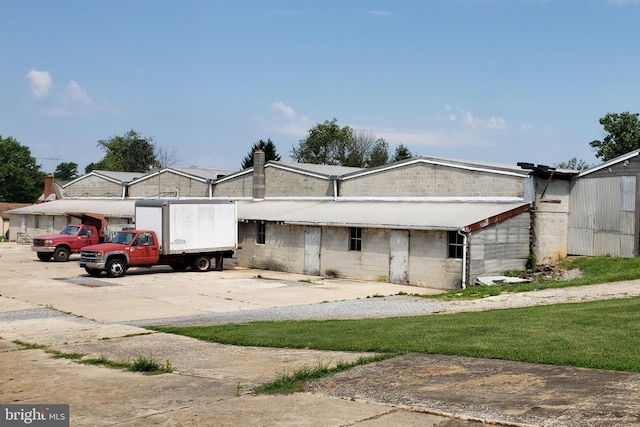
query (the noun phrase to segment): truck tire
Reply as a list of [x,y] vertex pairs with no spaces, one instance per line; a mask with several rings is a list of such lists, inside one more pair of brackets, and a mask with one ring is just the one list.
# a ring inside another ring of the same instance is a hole
[[85,271],[91,276],[93,276],[95,277],[100,275],[102,270],[93,268],[85,267]]
[[211,260],[209,257],[205,256],[199,256],[193,261],[192,265],[192,269],[195,271],[203,272],[209,270],[211,266]]
[[224,259],[223,255],[219,255],[221,254],[217,255],[216,255],[214,259],[215,260],[214,269],[217,271],[222,271],[223,269]]
[[65,262],[69,260],[70,252],[68,248],[61,246],[62,247],[57,247],[53,254],[53,259],[58,262]]
[[39,260],[46,262],[50,261],[53,255],[53,254],[45,252],[37,252],[37,256]]
[[117,259],[112,259],[107,262],[106,267],[106,272],[108,277],[114,278],[123,276],[127,268],[125,262],[121,259],[115,258]]

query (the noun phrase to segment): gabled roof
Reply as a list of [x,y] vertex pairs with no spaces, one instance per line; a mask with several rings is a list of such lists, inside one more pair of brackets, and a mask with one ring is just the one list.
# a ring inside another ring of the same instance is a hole
[[521,177],[527,177],[530,173],[515,165],[511,165],[483,162],[459,160],[431,157],[421,156],[366,169],[362,169],[342,177],[343,180],[346,180],[380,172],[394,169],[410,165],[423,163],[467,170],[476,171]]
[[62,188],[65,188],[81,180],[83,180],[91,176],[95,176],[120,185],[128,183],[145,175],[144,173],[132,172],[123,172],[109,171],[96,170],[77,178],[74,180],[65,184]]
[[210,169],[191,167],[180,167],[172,166],[161,170],[152,172],[138,178],[130,182],[130,184],[134,184],[156,176],[163,173],[172,173],[190,178],[198,181],[205,182],[218,179],[219,177],[231,174],[234,171],[215,169]]
[[530,204],[526,202],[460,202],[366,201],[264,201],[238,201],[238,220],[243,221],[269,221],[287,224],[326,226],[435,230],[458,230],[466,228],[470,232],[529,210]]
[[581,172],[578,174],[578,178],[585,176],[598,171],[612,166],[619,163],[622,163],[640,155],[640,149],[638,149],[617,157],[606,162]]
[[280,162],[270,161],[265,164],[265,168],[270,167],[286,170],[297,173],[323,178],[328,178],[334,176],[340,176],[364,170],[363,168],[359,168],[333,165],[314,164],[289,162]]

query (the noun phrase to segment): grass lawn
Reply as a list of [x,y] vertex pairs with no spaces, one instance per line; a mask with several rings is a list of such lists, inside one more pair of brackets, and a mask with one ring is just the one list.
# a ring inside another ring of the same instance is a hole
[[235,345],[321,349],[325,350],[391,353],[421,352],[530,362],[640,372],[640,298],[625,299],[452,314],[380,319],[316,321],[261,322],[239,325],[173,328],[158,327],[153,330],[185,335],[203,340]]
[[[373,352],[384,358],[392,355],[413,352],[500,359],[527,362],[636,372],[640,371],[640,298],[623,299],[451,314],[379,319],[316,321],[260,322],[238,325],[174,328],[155,327],[151,329],[224,344],[366,352]],[[452,291],[435,297],[444,299],[479,298],[504,292],[520,292],[546,288],[575,286],[635,279],[639,277],[640,258],[626,259],[605,257],[562,260],[564,270],[579,269],[583,276],[567,281],[550,280],[511,286],[471,286],[466,290]],[[259,391],[268,392],[289,392],[301,390],[299,382],[334,372],[323,366],[313,370],[305,370],[263,386]],[[349,369],[349,364],[341,365],[338,370]],[[354,364],[368,363],[364,359]]]

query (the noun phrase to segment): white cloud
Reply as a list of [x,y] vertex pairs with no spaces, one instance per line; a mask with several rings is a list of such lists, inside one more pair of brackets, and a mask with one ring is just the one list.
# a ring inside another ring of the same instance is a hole
[[66,102],[70,104],[84,106],[88,106],[92,104],[92,101],[85,90],[75,81],[70,81],[66,88],[66,94],[64,98]]
[[280,102],[275,102],[271,105],[271,109],[281,114],[283,120],[278,120],[279,123],[271,126],[276,131],[283,134],[299,137],[306,135],[308,131],[313,125],[308,117],[296,113],[292,107]]
[[32,69],[27,73],[26,77],[29,82],[30,87],[33,95],[38,98],[42,98],[48,95],[50,90],[53,86],[53,80],[49,72]]
[[[482,130],[505,130],[507,127],[507,123],[505,119],[501,117],[492,116],[488,118],[483,118],[475,116],[470,111],[462,111],[459,116],[453,113],[447,115],[451,123],[462,124],[468,128]],[[450,108],[444,107],[448,110]]]

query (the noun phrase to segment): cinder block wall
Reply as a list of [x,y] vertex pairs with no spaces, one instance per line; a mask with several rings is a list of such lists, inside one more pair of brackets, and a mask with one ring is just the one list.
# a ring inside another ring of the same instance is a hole
[[460,288],[462,279],[462,259],[447,258],[448,250],[447,231],[429,231],[413,230],[410,232],[409,267],[409,280],[410,284],[422,287],[447,290]]
[[128,193],[128,197],[209,197],[208,183],[204,182],[171,172],[166,171],[162,173],[138,182],[129,186]]
[[536,195],[535,210],[533,214],[535,234],[534,242],[534,252],[538,264],[552,262],[567,256],[568,230],[570,195],[571,182],[555,180],[550,182],[546,180],[537,180],[536,185]]
[[323,227],[322,232],[321,257],[321,274],[326,275],[336,274],[340,277],[372,281],[380,281],[387,282],[389,277],[389,230],[383,229],[362,228],[362,251],[349,251],[350,227]]
[[274,223],[266,223],[266,244],[257,244],[257,223],[250,222],[248,223],[239,223],[238,234],[238,249],[236,253],[236,264],[241,267],[266,269],[296,273],[304,273],[304,226],[286,226]]
[[122,197],[122,187],[120,184],[109,181],[93,175],[90,175],[64,188],[65,197],[69,198],[80,197],[113,197],[118,198]]
[[213,195],[216,197],[253,197],[253,174],[246,174],[235,178],[224,181],[215,185],[213,191]]
[[265,167],[265,197],[328,197],[333,195],[333,181],[326,179],[318,178],[273,167]]
[[470,171],[437,165],[418,163],[346,180],[340,182],[340,196],[349,196],[418,197],[452,197],[456,196],[465,197],[523,197],[524,191],[524,178],[485,172]]

